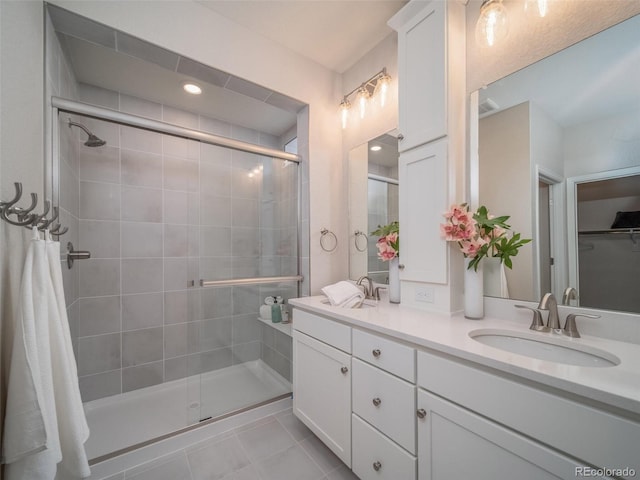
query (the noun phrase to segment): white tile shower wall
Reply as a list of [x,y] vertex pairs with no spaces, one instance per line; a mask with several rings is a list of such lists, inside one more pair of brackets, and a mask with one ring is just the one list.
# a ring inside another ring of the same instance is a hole
[[[285,346],[276,351],[273,339],[266,347],[257,317],[262,298],[269,295],[297,296],[296,284],[198,288],[198,280],[295,274],[297,270],[296,211],[296,166],[285,167],[281,161],[90,119],[82,121],[108,144],[100,149],[81,147],[80,190],[78,203],[81,248],[91,250],[93,259],[80,263],[79,338],[79,369],[81,390],[86,401],[261,358],[290,380],[290,358],[284,358]],[[139,99],[81,84],[80,100],[276,148],[282,147],[276,137]]]

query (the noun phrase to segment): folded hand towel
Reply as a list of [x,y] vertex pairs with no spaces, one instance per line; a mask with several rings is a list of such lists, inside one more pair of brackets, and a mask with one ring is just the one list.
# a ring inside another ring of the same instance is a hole
[[338,283],[326,286],[320,290],[328,297],[328,298],[331,305],[346,308],[352,308],[360,304],[364,300],[365,296],[363,292],[357,287],[351,283],[346,281],[340,281]]

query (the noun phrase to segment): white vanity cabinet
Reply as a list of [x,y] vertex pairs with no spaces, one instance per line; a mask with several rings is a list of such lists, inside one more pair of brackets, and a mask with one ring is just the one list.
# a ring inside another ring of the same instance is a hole
[[576,468],[581,465],[543,445],[516,433],[498,424],[419,388],[418,397],[419,416],[418,425],[419,461],[419,480],[443,480],[458,479],[491,480],[513,478],[520,480],[576,479]]
[[416,425],[415,348],[365,331],[353,329],[352,389],[352,425],[353,429],[352,470],[362,480],[376,479],[401,480],[411,480],[416,478],[417,470],[416,449]]
[[637,415],[601,405],[572,393],[559,390],[420,346],[343,322],[295,308],[294,316],[294,413],[363,480],[455,480],[460,479],[489,480],[515,478],[524,480],[573,479],[582,476],[600,479],[589,468],[627,469],[625,473],[614,473],[613,478],[631,479],[640,472],[640,420]]
[[400,191],[399,218],[402,234],[402,246],[400,279],[404,282],[447,284],[447,243],[441,238],[437,225],[442,222],[442,214],[451,203],[462,196],[462,184],[448,180],[461,177],[464,166],[464,151],[466,122],[465,97],[465,8],[463,2],[456,0],[434,0],[430,2],[412,0],[387,23],[398,32],[399,132],[399,177]]
[[616,415],[511,379],[427,352],[418,352],[418,393],[417,397],[419,480],[444,480],[454,478],[468,478],[481,479],[512,478],[537,480],[550,478],[573,479],[579,476],[576,471],[589,465],[602,468],[627,468],[639,472],[638,446],[640,442],[640,424],[636,421]]
[[400,272],[400,280],[407,281],[426,282],[443,284],[447,282],[447,243],[441,237],[439,229],[433,227],[443,220],[441,215],[447,208],[447,139],[441,139],[401,154],[399,162],[399,220],[402,227],[402,252],[400,260],[404,267]]
[[346,465],[351,467],[351,327],[296,309],[293,313],[293,408],[294,414],[318,436]]
[[446,93],[447,89],[446,60],[446,2],[434,1],[429,3],[415,2],[388,22],[398,33],[399,129],[401,136],[398,143],[399,151],[402,152],[447,135],[447,116]]

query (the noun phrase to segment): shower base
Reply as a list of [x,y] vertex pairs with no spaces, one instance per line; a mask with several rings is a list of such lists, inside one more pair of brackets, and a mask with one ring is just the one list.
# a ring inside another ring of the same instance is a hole
[[209,372],[85,403],[85,411],[91,434],[85,445],[89,459],[101,461],[107,455],[162,437],[200,422],[264,402],[291,392],[291,384],[261,360],[257,360]]

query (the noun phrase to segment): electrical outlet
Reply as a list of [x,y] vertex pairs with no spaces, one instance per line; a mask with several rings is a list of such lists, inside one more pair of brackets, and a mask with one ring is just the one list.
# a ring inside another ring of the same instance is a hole
[[417,287],[415,290],[415,300],[419,302],[434,303],[434,292],[433,288],[425,287]]

